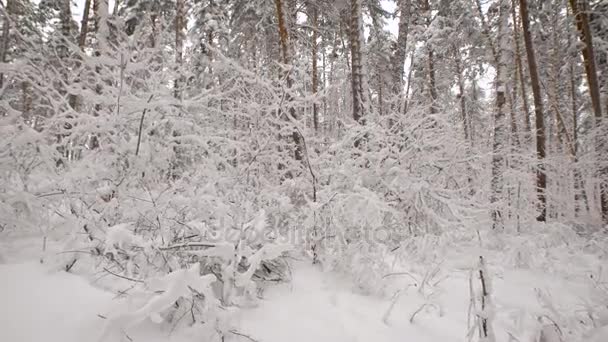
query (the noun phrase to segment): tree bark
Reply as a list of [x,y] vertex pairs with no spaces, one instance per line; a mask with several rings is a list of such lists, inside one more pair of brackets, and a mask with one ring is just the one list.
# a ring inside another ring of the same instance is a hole
[[[427,41],[426,47],[428,55],[428,65],[429,87],[429,92],[431,100],[431,105],[430,110],[431,114],[437,113],[437,103],[438,95],[436,86],[435,69],[434,50],[432,46]],[[428,0],[423,0],[423,9],[426,13],[425,12],[426,22],[427,28],[430,28],[431,22],[431,9],[430,4]]]
[[[592,35],[589,24],[588,11],[588,2],[584,0],[569,0],[570,6],[575,17],[576,24],[580,40],[584,45],[582,52],[589,90],[591,98],[592,106],[594,113],[596,127],[600,127],[602,116],[602,112],[600,94],[600,87],[598,79]],[[608,223],[608,181],[605,179],[608,172],[605,168],[600,168],[600,204],[603,223]]]
[[[289,66],[291,62],[291,53],[288,29],[286,25],[285,8],[283,0],[275,0],[278,22],[281,53],[281,60],[285,67]],[[285,70],[285,77],[287,88],[287,100],[289,103],[288,115],[290,115],[289,121],[290,120],[296,121],[296,110],[292,103],[292,99],[289,93],[293,83],[290,74],[290,70]],[[303,140],[298,130],[294,129],[292,133],[292,138],[295,144],[295,154],[294,156],[297,161],[303,161],[304,154]]]
[[580,39],[584,46],[582,53],[593,109],[597,124],[601,120],[602,116],[599,81],[598,82],[596,63],[592,36],[589,24],[588,13],[588,3],[584,0],[569,0],[570,5],[575,16],[575,19]]
[[[361,0],[351,0],[350,36],[351,62],[351,80],[353,103],[353,119],[359,123],[365,124],[364,117],[368,108],[368,89],[362,51],[363,47],[363,24],[361,8]],[[356,146],[361,142],[357,139]]]
[[524,39],[533,94],[535,110],[536,136],[536,145],[538,165],[536,181],[537,185],[537,192],[540,208],[540,213],[536,219],[541,222],[546,221],[546,186],[547,180],[545,170],[543,163],[546,156],[545,143],[545,135],[543,102],[540,87],[540,82],[533,43],[530,31],[528,8],[527,0],[520,0],[520,14],[523,30]]
[[404,66],[406,57],[411,13],[411,0],[399,0],[400,12],[400,17],[398,29],[397,45],[393,59],[393,94],[401,94],[403,82]]
[[[0,63],[6,63],[8,54],[10,34],[10,16],[12,12],[13,6],[13,0],[7,0],[6,4],[4,8],[3,15],[2,38],[0,56]],[[0,73],[0,89],[2,89],[4,85],[4,73]]]
[[[81,21],[81,29],[78,38],[78,45],[81,51],[83,51],[85,46],[89,27],[89,16],[91,4],[91,0],[85,0],[83,10],[83,15]],[[77,95],[70,95],[69,99],[69,103],[72,108],[76,109],[79,105],[79,99]],[[80,80],[76,81],[80,83]]]
[[517,76],[519,80],[521,90],[522,102],[522,108],[524,115],[524,127],[526,131],[528,137],[532,137],[532,133],[527,91],[521,54],[521,50],[519,34],[519,24],[517,19],[516,10],[516,0],[512,0],[512,18],[514,25],[513,34],[515,49],[515,56],[516,62]]
[[496,69],[496,80],[495,84],[496,100],[494,115],[494,128],[493,145],[492,168],[491,191],[490,202],[493,206],[491,214],[494,229],[502,226],[501,211],[499,207],[502,196],[503,186],[504,152],[503,147],[506,140],[505,131],[505,117],[507,93],[506,83],[507,65],[508,63],[506,51],[502,51],[507,45],[507,40],[508,20],[507,13],[509,4],[505,0],[501,0],[500,7],[498,34],[499,47],[496,51],[497,62]]
[[462,67],[461,55],[456,47],[453,47],[453,51],[458,85],[458,93],[457,97],[459,101],[460,106],[461,118],[463,124],[463,128],[465,140],[468,144],[470,142],[469,123],[469,118],[466,107],[465,87],[462,72],[463,72]]
[[174,82],[174,97],[177,99],[181,99],[182,95],[183,80],[183,76],[181,74],[181,68],[183,60],[183,52],[184,30],[186,26],[185,19],[186,16],[184,0],[176,0],[175,32],[175,43],[176,49],[175,56],[175,60],[177,72],[176,78]]
[[[311,43],[312,53],[311,60],[312,58],[312,90],[313,96],[316,96],[318,89],[318,68],[317,64],[318,56],[318,48],[317,44],[318,36],[318,9],[316,3],[309,2],[308,4],[311,17],[312,31]],[[314,131],[317,133],[319,129],[319,110],[318,105],[316,99],[313,102],[313,123]]]

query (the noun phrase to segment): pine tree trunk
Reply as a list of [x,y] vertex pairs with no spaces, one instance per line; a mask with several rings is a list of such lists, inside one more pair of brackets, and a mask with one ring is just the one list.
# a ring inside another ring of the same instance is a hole
[[[590,29],[588,15],[588,2],[584,0],[569,0],[572,11],[575,16],[576,25],[579,32],[579,38],[584,44],[582,51],[588,86],[591,98],[592,106],[594,113],[596,127],[600,126],[602,117],[602,113],[600,95],[600,88],[597,73],[592,34]],[[600,171],[600,198],[602,219],[604,223],[608,223],[608,180],[605,179],[608,174],[608,170],[603,167]],[[605,151],[597,151],[597,153],[602,153]]]
[[514,42],[515,48],[515,54],[517,73],[518,80],[520,84],[522,100],[522,109],[524,113],[524,126],[526,133],[528,137],[532,137],[532,133],[527,91],[526,90],[526,84],[521,54],[521,50],[519,34],[519,24],[517,19],[516,10],[516,0],[512,0],[512,19],[514,24],[513,35]]
[[408,72],[406,89],[404,98],[404,102],[403,113],[407,114],[408,109],[409,105],[409,100],[411,85],[412,75],[415,65],[414,66],[415,58],[415,52],[412,52],[410,59],[410,67]]
[[[283,0],[275,0],[275,2],[277,13],[281,53],[281,60],[285,67],[289,66],[291,62],[291,54],[289,36],[286,20],[285,11]],[[303,140],[298,130],[294,129],[292,133],[292,138],[295,144],[295,154],[294,156],[297,161],[303,161],[304,154]],[[289,93],[293,83],[290,75],[290,71],[286,69],[285,77],[287,88],[287,100],[289,103],[288,115],[291,117],[287,120],[296,120],[296,110],[292,103],[292,99]]]
[[403,82],[404,66],[406,57],[411,11],[411,0],[399,0],[400,16],[398,30],[397,45],[393,61],[393,93],[396,95],[401,94]]
[[[429,92],[431,100],[431,105],[430,110],[431,114],[437,113],[437,103],[438,95],[436,85],[435,71],[435,67],[434,48],[427,41],[426,47],[428,55],[428,66],[429,88]],[[425,12],[426,22],[427,28],[430,28],[431,22],[431,9],[430,4],[428,0],[423,0],[423,9]]]
[[[316,4],[309,2],[308,5],[310,8],[309,10],[311,15],[312,33],[311,41],[312,53],[311,60],[312,58],[312,92],[314,97],[318,92],[318,69],[317,65],[318,55],[318,48],[317,44],[318,36],[318,9]],[[313,102],[313,126],[316,133],[319,129],[319,110],[318,105],[316,99]]]
[[[363,25],[361,7],[361,0],[351,0],[350,36],[351,66],[351,80],[353,103],[353,119],[359,123],[365,124],[364,117],[368,108],[369,103],[368,98],[368,89],[366,79],[366,75],[363,58]],[[361,142],[357,139],[356,146]]]
[[181,69],[183,58],[183,52],[184,30],[186,26],[185,21],[186,14],[185,9],[184,0],[176,0],[175,32],[175,60],[177,72],[176,78],[174,82],[174,97],[177,99],[181,99],[182,95],[183,80],[183,76],[181,74]]
[[546,186],[547,180],[544,166],[543,164],[546,156],[545,145],[545,135],[543,102],[540,87],[540,82],[533,44],[530,29],[527,0],[520,0],[520,14],[523,30],[524,40],[528,62],[528,66],[532,87],[535,109],[536,137],[536,145],[538,165],[536,181],[537,185],[537,192],[540,208],[540,213],[536,219],[541,222],[546,221]]
[[[90,10],[91,0],[85,0],[83,10],[83,16],[81,20],[81,29],[80,33],[78,37],[78,45],[81,51],[83,51],[85,46],[89,27],[88,20],[89,22],[89,16]],[[77,109],[79,105],[79,99],[77,95],[70,95],[69,99],[69,103],[72,108]],[[80,80],[75,81],[80,83]]]
[[[0,56],[0,63],[6,63],[8,54],[10,34],[10,22],[9,22],[12,9],[14,5],[12,0],[7,0],[6,4],[4,8],[3,15],[2,38]],[[0,90],[4,85],[4,73],[0,73]]]
[[462,73],[463,73],[462,67],[461,56],[457,48],[453,46],[453,52],[457,77],[458,93],[457,97],[459,101],[460,106],[461,118],[463,124],[463,128],[465,140],[468,144],[470,139],[469,126],[469,119],[466,107],[465,87]]
[[507,45],[507,40],[508,20],[507,13],[509,4],[504,0],[501,0],[499,19],[498,35],[499,47],[496,51],[497,60],[495,90],[496,94],[496,101],[494,113],[494,126],[493,147],[492,168],[491,191],[490,203],[493,207],[491,214],[494,229],[502,226],[502,215],[499,207],[502,196],[503,188],[504,152],[503,148],[506,141],[505,122],[506,101],[507,97],[506,77],[508,61],[506,51],[502,51]]

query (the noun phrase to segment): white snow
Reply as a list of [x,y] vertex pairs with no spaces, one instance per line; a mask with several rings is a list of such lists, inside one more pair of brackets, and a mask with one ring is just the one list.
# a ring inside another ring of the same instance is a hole
[[[335,272],[324,272],[320,266],[310,264],[308,260],[295,262],[292,266],[293,282],[269,286],[256,307],[237,310],[231,321],[231,330],[248,336],[260,342],[314,342],[397,341],[433,342],[466,341],[469,298],[469,271],[460,267],[468,262],[465,257],[456,258],[442,265],[442,271],[435,276],[421,289],[421,278],[396,275],[387,288],[400,293],[390,311],[392,299],[363,293],[353,285],[352,280],[338,276]],[[204,341],[208,332],[198,325],[172,330],[170,324],[159,324],[161,320],[154,313],[157,309],[145,311],[133,326],[125,325],[123,330],[100,339],[108,323],[122,303],[114,294],[98,288],[82,277],[54,270],[37,262],[0,265],[0,341],[23,342],[140,341],[172,341],[179,342]],[[509,341],[511,336],[520,341],[535,341],[540,331],[538,317],[550,316],[560,324],[563,341],[569,341],[570,332],[565,328],[566,321],[556,315],[567,317],[587,303],[596,300],[584,277],[551,274],[525,269],[505,269],[495,263],[497,257],[489,255],[487,271],[492,278],[493,286],[492,298],[496,311],[493,320],[497,342]],[[588,341],[599,342],[608,341],[606,327],[599,326],[589,336]],[[190,275],[187,280],[176,282],[180,286],[198,279],[198,269],[178,271],[175,275]],[[247,341],[248,339],[233,333],[227,333],[226,341]],[[606,324],[601,317],[596,324]],[[209,285],[206,279],[200,289]]]
[[434,335],[415,325],[387,325],[382,322],[382,317],[387,307],[385,300],[355,293],[347,282],[308,264],[301,264],[294,271],[292,283],[278,286],[267,291],[266,296],[259,307],[242,313],[240,324],[242,332],[264,342],[306,342],[310,341],[323,342],[390,341],[401,341],[405,339],[418,342],[435,341]]
[[103,320],[97,314],[103,313],[112,299],[112,294],[93,288],[82,278],[65,273],[49,272],[44,266],[37,263],[32,262],[23,264],[0,265],[0,341],[27,342],[43,342],[52,341],[73,342],[90,341],[92,333],[99,331],[103,325]]

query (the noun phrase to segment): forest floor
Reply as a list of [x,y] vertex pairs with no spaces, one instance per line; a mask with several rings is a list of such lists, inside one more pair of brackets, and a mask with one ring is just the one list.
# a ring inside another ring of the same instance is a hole
[[[435,342],[466,341],[470,302],[469,281],[478,281],[457,257],[442,263],[440,272],[424,278],[399,274],[385,293],[399,293],[398,297],[380,296],[362,292],[349,278],[324,271],[306,261],[293,261],[293,278],[291,282],[268,287],[256,307],[238,310],[231,322],[234,333],[227,334],[226,341],[293,342],[315,342],[396,341]],[[69,342],[98,341],[105,326],[105,316],[119,300],[115,295],[94,285],[85,277],[54,270],[48,265],[31,258],[7,258],[7,244],[0,244],[5,258],[0,264],[0,341],[23,342]],[[539,318],[546,317],[545,323],[555,321],[562,341],[570,341],[569,337],[576,329],[583,311],[597,303],[596,292],[590,290],[589,274],[583,265],[566,274],[556,274],[536,269],[507,269],[500,264],[499,253],[488,254],[488,268],[493,283],[492,296],[496,312],[492,321],[497,341],[536,341],[540,325]],[[170,325],[157,324],[147,320],[128,330],[117,341],[162,341],[185,342],[206,340],[203,332],[193,327],[172,329]],[[597,335],[588,337],[587,341],[607,342]],[[22,254],[28,254],[25,247],[20,249]],[[12,244],[14,249],[19,249],[19,244]],[[582,261],[572,256],[575,263]]]

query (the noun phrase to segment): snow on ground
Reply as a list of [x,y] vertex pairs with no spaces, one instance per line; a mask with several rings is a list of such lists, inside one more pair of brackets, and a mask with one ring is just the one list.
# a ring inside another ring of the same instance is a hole
[[283,341],[300,342],[316,341],[321,342],[389,341],[403,341],[405,337],[414,342],[437,341],[432,334],[414,325],[407,324],[400,327],[384,324],[382,318],[387,308],[387,304],[385,300],[355,293],[343,280],[322,271],[310,265],[300,264],[294,271],[292,284],[284,284],[270,289],[259,307],[242,313],[240,324],[242,332],[266,342],[279,342]]
[[0,341],[56,341],[73,342],[89,340],[92,332],[98,331],[104,321],[96,315],[110,303],[113,294],[103,292],[92,287],[82,278],[65,273],[49,272],[44,266],[34,262],[22,264],[0,265],[0,332]]
[[[396,275],[388,293],[400,291],[393,308],[388,313],[392,299],[362,293],[349,279],[322,270],[306,261],[295,262],[293,266],[293,282],[270,286],[256,307],[240,310],[233,321],[237,331],[261,342],[319,342],[400,341],[435,342],[466,341],[469,300],[469,263],[455,258],[442,264],[440,272],[421,289],[421,277]],[[21,342],[68,342],[97,341],[107,322],[102,316],[115,309],[120,303],[115,294],[97,287],[83,277],[51,269],[47,264],[41,265],[37,259],[25,263],[5,258],[10,264],[0,264],[0,341]],[[550,273],[537,269],[507,269],[502,266],[499,254],[489,257],[488,267],[493,283],[493,298],[497,312],[493,324],[499,342],[509,341],[509,335],[520,341],[534,341],[538,333],[538,316],[560,314],[567,318],[596,300],[585,272],[573,269],[569,274]],[[186,328],[173,331],[166,325],[159,325],[148,320],[117,337],[113,336],[105,341],[162,341],[185,342],[205,340],[203,333],[195,328]],[[539,298],[539,293],[549,298],[552,306],[548,308]],[[227,341],[248,341],[243,337],[228,335]],[[601,336],[587,341],[606,342]],[[564,341],[568,341],[569,332],[564,329]],[[560,324],[577,324],[560,320]]]

